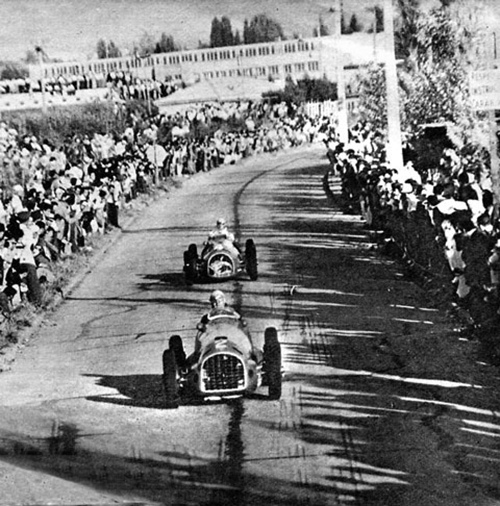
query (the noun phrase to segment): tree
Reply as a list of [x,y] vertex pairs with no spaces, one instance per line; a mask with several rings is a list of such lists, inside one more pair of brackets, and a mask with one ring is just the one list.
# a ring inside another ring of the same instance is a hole
[[107,45],[105,40],[103,39],[99,39],[96,46],[97,58],[102,59],[108,58],[107,57]]
[[281,25],[271,18],[264,14],[260,14],[253,17],[249,23],[246,19],[244,25],[244,33],[243,35],[245,44],[250,44],[264,42],[271,42],[284,39],[284,33]]
[[359,22],[356,15],[353,13],[350,20],[349,27],[349,28],[352,34],[353,33],[360,32],[362,29],[362,27]]
[[314,37],[321,36],[326,36],[330,35],[330,31],[324,22],[322,15],[319,18],[319,28],[315,27],[313,31],[313,35]]
[[119,49],[111,39],[108,44],[108,57],[113,58],[121,57],[122,55],[121,51]]
[[38,55],[36,50],[28,50],[26,53],[24,60],[26,64],[35,64],[39,63],[39,60]]
[[29,73],[28,69],[24,65],[16,63],[6,63],[4,67],[1,70],[0,75],[0,79],[5,80],[10,80],[28,77]]
[[341,18],[341,34],[351,34],[352,32],[352,31],[349,26],[346,26],[344,14],[342,11]]
[[383,10],[380,6],[376,5],[374,8],[375,20],[375,27],[376,33],[379,33],[384,31],[384,15]]
[[313,101],[337,100],[337,84],[329,81],[325,78],[319,79],[312,79],[308,77],[295,82],[288,76],[285,83],[285,87],[282,91],[276,92],[270,92],[263,95],[264,98],[269,98],[276,102],[285,102],[288,104],[294,104],[299,105],[306,102]]
[[212,21],[210,37],[210,47],[223,47],[235,45],[235,36],[232,31],[231,22],[229,18],[224,16],[219,20],[216,16]]
[[107,42],[103,39],[99,39],[96,47],[97,57],[100,59],[120,57],[121,56],[121,52],[114,42],[112,41]]
[[359,115],[370,129],[384,131],[387,127],[387,113],[386,82],[384,68],[381,66],[373,64],[363,73],[359,77],[359,81],[358,85],[360,92],[358,106]]
[[420,6],[420,0],[398,0],[399,16],[398,27],[395,28],[395,46],[396,58],[406,58],[415,46],[415,43],[418,32],[418,24],[421,13]]
[[172,36],[162,32],[160,39],[157,43],[155,49],[154,53],[164,53],[176,51],[179,49],[176,45]]
[[210,38],[210,47],[221,47],[222,45],[222,28],[221,23],[217,17],[214,17],[212,21],[211,27]]
[[133,50],[134,54],[140,57],[145,57],[150,55],[154,53],[157,44],[152,35],[144,31],[138,43],[134,43]]
[[368,30],[367,29],[368,33],[374,33],[375,29],[377,34],[384,31],[384,17],[383,10],[380,6],[376,5],[376,6],[372,8],[367,9],[373,14],[374,18]]
[[231,22],[229,18],[223,15],[220,22],[221,32],[222,46],[230,46],[234,45],[234,37],[232,29]]
[[[405,132],[416,135],[422,125],[428,123],[446,123],[454,126],[456,138],[465,143],[469,139],[479,137],[480,126],[478,116],[471,109],[468,102],[468,72],[475,54],[475,44],[478,31],[473,17],[467,12],[455,18],[449,8],[442,7],[426,12],[422,12],[416,19],[411,31],[405,32],[413,34],[408,39],[407,58],[398,75],[399,80],[401,111],[401,123]],[[385,116],[386,98],[384,89],[383,68],[375,67],[361,79],[360,94],[360,110],[369,124],[379,127],[385,127]]]

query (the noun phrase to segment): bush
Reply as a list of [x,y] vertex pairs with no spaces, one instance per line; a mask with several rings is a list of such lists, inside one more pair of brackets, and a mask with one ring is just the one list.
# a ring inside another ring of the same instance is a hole
[[149,115],[148,110],[152,108],[151,113],[157,112],[155,106],[148,105],[147,101],[133,100],[121,105],[108,102],[97,102],[60,108],[51,108],[45,113],[41,110],[16,111],[3,113],[3,119],[11,125],[22,135],[33,135],[42,140],[48,140],[52,145],[61,146],[66,139],[76,136],[81,138],[85,136],[93,137],[94,133],[103,134],[121,135],[125,129],[127,120],[133,114],[137,119]]

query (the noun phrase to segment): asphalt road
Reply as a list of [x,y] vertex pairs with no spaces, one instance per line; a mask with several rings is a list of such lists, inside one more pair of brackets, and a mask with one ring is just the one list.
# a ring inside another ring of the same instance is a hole
[[[191,178],[166,198],[155,202],[123,230],[115,244],[46,322],[8,372],[0,373],[0,504],[113,504],[120,503],[288,505],[476,506],[500,504],[500,439],[498,370],[481,357],[478,344],[454,333],[453,324],[403,273],[398,265],[378,254],[358,216],[344,215],[323,189],[326,160],[321,147],[252,159]],[[260,275],[258,281],[240,280],[221,284],[232,303],[244,314],[254,335],[261,337],[266,326],[276,326],[282,344],[286,377],[281,401],[270,401],[259,395],[226,403],[184,404],[174,411],[163,408],[161,355],[171,334],[181,334],[189,352],[193,347],[196,321],[207,310],[212,284],[184,285],[181,255],[191,241],[200,244],[218,217],[225,217],[241,241],[252,237],[257,245]],[[338,192],[338,181],[331,179],[332,190]]]

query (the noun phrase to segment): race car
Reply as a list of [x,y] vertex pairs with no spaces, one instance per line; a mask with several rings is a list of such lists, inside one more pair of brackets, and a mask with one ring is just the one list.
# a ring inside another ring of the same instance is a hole
[[239,249],[231,242],[223,240],[219,241],[211,241],[206,243],[200,256],[196,244],[190,244],[188,248],[184,253],[184,271],[186,283],[190,285],[199,280],[221,281],[231,279],[243,273],[247,273],[251,280],[256,280],[258,277],[258,268],[256,247],[253,239],[248,239],[245,244],[245,248],[244,252]]
[[273,326],[265,329],[263,350],[257,349],[254,345],[246,324],[238,315],[222,313],[208,318],[207,324],[199,324],[195,350],[190,356],[186,356],[181,336],[173,335],[169,340],[169,347],[163,352],[163,383],[167,408],[177,408],[181,399],[216,400],[245,396],[254,392],[261,386],[267,385],[269,398],[275,400],[280,398],[282,389],[281,346],[278,339],[277,331]]

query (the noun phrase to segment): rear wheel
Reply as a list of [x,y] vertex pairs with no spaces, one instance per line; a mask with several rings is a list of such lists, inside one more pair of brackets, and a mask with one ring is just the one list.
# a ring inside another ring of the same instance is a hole
[[278,340],[277,330],[273,327],[270,327],[265,330],[264,341],[264,371],[266,375],[266,380],[269,390],[269,398],[275,400],[279,399],[281,396],[282,386],[281,363],[281,346]]
[[258,276],[257,258],[257,254],[255,244],[252,239],[248,239],[246,242],[245,255],[246,269],[249,276],[251,280],[257,280]]
[[175,355],[173,350],[168,349],[163,352],[163,382],[166,405],[167,408],[178,408],[179,404],[179,399],[177,377],[177,367]]

